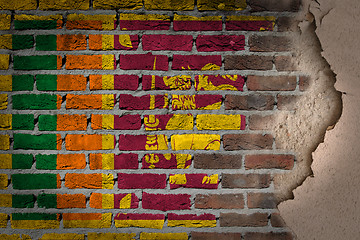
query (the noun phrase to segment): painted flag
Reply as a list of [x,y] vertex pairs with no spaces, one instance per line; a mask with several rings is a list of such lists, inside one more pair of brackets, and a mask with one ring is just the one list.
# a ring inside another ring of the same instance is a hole
[[57,170],[83,169],[86,167],[86,159],[85,154],[56,154],[46,155],[38,154],[40,155],[36,155],[36,169]]
[[141,127],[141,118],[139,114],[133,115],[108,115],[110,114],[94,115],[92,113],[91,118],[91,125],[92,129],[97,130],[105,129],[126,130],[139,130]]
[[152,194],[144,192],[143,191],[142,198],[142,207],[145,209],[151,209],[164,211],[175,210],[190,210],[191,204],[190,197],[192,196],[188,194]]
[[13,148],[16,149],[24,149],[29,150],[27,149],[40,150],[61,150],[62,139],[60,134],[44,134],[40,135],[20,134],[14,134],[13,139],[14,137],[14,143]]
[[30,75],[1,75],[0,78],[0,91],[10,91],[8,92],[15,91],[31,91],[33,90],[34,80],[34,76]]
[[125,34],[123,35],[89,35],[89,49],[92,50],[137,50],[139,44],[139,40],[138,35],[129,35]]
[[118,155],[113,154],[97,153],[93,153],[89,154],[89,162],[90,168],[91,170],[102,169],[106,170],[123,169],[137,169],[138,167],[138,154],[132,153],[125,153]]
[[197,115],[196,120],[197,124],[196,125],[198,130],[245,130],[246,124],[245,120],[245,116],[240,114],[236,115],[210,114],[201,114]]
[[148,214],[128,213],[119,213],[114,217],[115,227],[120,228],[134,227],[143,228],[147,228],[162,229],[165,221],[165,215],[163,214]]
[[57,189],[61,187],[61,179],[59,174],[41,173],[43,174],[12,174],[11,179],[11,181],[13,185],[13,189],[23,190],[38,189]]
[[109,228],[111,227],[112,219],[112,213],[62,213],[64,228]]
[[12,213],[11,216],[11,227],[14,229],[58,229],[60,225],[60,214],[35,213]]
[[275,24],[276,18],[272,16],[227,16],[226,21],[226,30],[233,31],[273,31]]
[[0,169],[29,169],[32,167],[33,163],[33,155],[31,154],[0,154]]
[[32,114],[0,114],[0,130],[33,130],[34,128],[34,115]]
[[69,188],[70,189],[77,189],[81,188],[90,189],[113,189],[114,183],[114,178],[112,174],[96,173],[92,174],[72,173],[67,173],[65,176],[65,187]]
[[67,51],[82,50],[86,50],[87,46],[87,44],[86,35],[78,34],[72,34],[74,35],[66,34],[60,34],[56,35],[38,35],[35,37],[36,45],[36,50],[39,51]]
[[137,14],[120,14],[120,30],[169,30],[170,26],[170,17],[166,15],[152,14],[143,15]]
[[67,94],[66,97],[66,109],[78,109],[82,110],[87,109],[110,110],[114,109],[115,101],[115,95],[113,94],[85,95],[79,95]]
[[109,54],[105,55],[67,55],[66,58],[66,64],[65,68],[68,70],[75,70],[79,69],[84,70],[90,69],[91,70],[112,70],[116,69],[116,60],[115,55],[112,55]]
[[211,71],[220,70],[220,69],[222,65],[222,60],[221,55],[173,55],[172,69],[175,70],[192,70]]
[[86,77],[82,75],[47,75],[39,74],[41,75],[36,75],[36,84],[37,90],[42,91],[85,91],[87,82]]
[[139,83],[139,76],[135,75],[90,75],[89,78],[90,86],[90,90],[130,90],[134,91],[138,89]]
[[138,97],[139,96],[134,96],[130,94],[120,94],[119,104],[119,108],[121,109],[130,110],[144,110],[163,109],[167,109],[168,107],[169,100],[168,99],[168,94],[160,95],[145,95]]
[[100,134],[84,135],[82,134],[78,135],[72,134],[68,134],[65,138],[65,145],[67,150],[71,151],[92,150],[105,150],[114,149],[116,142],[115,136],[108,134]]
[[145,130],[149,131],[164,130],[192,130],[193,128],[194,122],[193,115],[191,114],[168,114],[166,115],[144,115],[144,120]]
[[220,150],[220,143],[221,139],[220,135],[214,134],[184,134],[180,135],[172,135],[171,138],[171,144],[172,150],[178,151],[179,150]]
[[81,131],[85,131],[87,127],[87,119],[86,115],[82,114],[83,115],[74,115],[60,114],[58,115],[40,115],[38,119],[38,126],[40,131],[77,131],[75,130]]
[[186,169],[190,167],[192,160],[192,156],[189,154],[177,154],[168,153],[164,154],[146,154],[142,159],[142,169]]
[[220,109],[222,101],[222,95],[172,95],[172,109],[175,110],[216,110]]
[[77,29],[96,30],[112,30],[116,29],[117,24],[116,23],[116,15],[94,15],[74,14],[68,14],[67,17],[66,28],[69,30]]
[[239,75],[196,75],[195,78],[195,90],[198,91],[217,91],[221,90],[232,91],[243,91],[243,88],[245,81],[244,77]]
[[49,15],[45,16],[29,15],[24,14],[20,15],[15,15],[14,20],[14,24],[15,30],[37,29],[43,29],[47,30],[54,29],[61,29],[63,24],[63,19],[62,15]]
[[0,189],[7,189],[8,187],[8,183],[9,185],[8,180],[8,175],[6,174],[0,174]]
[[34,42],[33,36],[31,35],[16,35],[7,34],[3,35],[0,35],[0,48],[3,49],[20,50],[24,49],[28,49],[33,48]]
[[17,56],[17,55],[13,57],[13,66],[14,70],[60,70],[62,67],[62,56],[58,55],[43,55]]
[[212,16],[198,17],[183,15],[174,14],[174,16],[173,27],[175,31],[221,31],[222,29],[222,17],[220,16]]
[[167,150],[168,148],[168,140],[166,136],[167,135],[120,135],[119,138],[119,150],[128,151],[136,151],[155,150]]
[[139,203],[139,199],[137,197],[134,193],[109,194],[93,193],[92,193],[90,197],[90,203],[89,203],[91,208],[102,209],[129,209],[138,208]]
[[0,207],[20,208],[33,208],[34,206],[35,200],[35,196],[33,195],[26,195],[4,194],[0,194]]
[[206,174],[170,174],[169,179],[170,189],[175,189],[183,187],[184,188],[191,188],[212,189],[217,189],[218,187],[219,180],[218,178],[218,174],[214,174],[209,176]]
[[168,213],[168,222],[167,226],[170,227],[187,227],[189,228],[194,227],[198,228],[205,227],[216,227],[216,219],[215,215],[211,214],[203,214],[199,215],[191,214],[186,214],[180,215],[172,213]]
[[147,75],[143,75],[142,78],[142,84],[143,90],[189,90],[191,87],[191,76],[187,75],[169,76],[163,76]]
[[55,208],[59,209],[72,208],[86,208],[86,196],[82,194],[39,194],[37,197],[37,201],[39,209],[40,208]]

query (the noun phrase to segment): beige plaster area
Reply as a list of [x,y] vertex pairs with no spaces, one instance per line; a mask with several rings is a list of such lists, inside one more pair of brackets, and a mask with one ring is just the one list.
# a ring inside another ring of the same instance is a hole
[[324,142],[320,144],[312,154],[313,160],[311,167],[313,175],[309,177],[298,187],[293,191],[294,199],[282,202],[279,206],[280,213],[287,224],[294,232],[300,240],[314,239],[319,240],[344,240],[360,239],[360,125],[360,13],[360,0],[308,0],[311,1],[309,10],[316,19],[316,33],[320,41],[323,56],[329,64],[331,69],[336,75],[335,89],[341,92],[343,104],[341,117],[333,129],[326,132]]

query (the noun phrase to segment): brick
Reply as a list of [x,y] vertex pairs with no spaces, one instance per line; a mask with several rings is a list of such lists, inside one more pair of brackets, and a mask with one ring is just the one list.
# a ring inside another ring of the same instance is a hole
[[139,39],[138,35],[129,35],[126,34],[122,35],[89,35],[89,49],[92,50],[136,50],[138,47],[139,43]]
[[142,208],[145,209],[149,209],[165,211],[176,210],[190,210],[190,199],[191,195],[187,194],[152,194],[144,192],[143,191],[142,198]]
[[32,114],[0,114],[0,130],[33,130],[34,128],[34,115]]
[[28,49],[33,48],[34,42],[33,36],[31,35],[16,35],[7,34],[3,35],[0,35],[0,48],[3,49],[8,49],[17,50]]
[[63,16],[58,14],[59,15],[36,16],[38,15],[27,15],[24,14],[20,15],[15,15],[14,20],[14,26],[15,30],[37,29],[47,30],[54,29],[61,29],[63,24]]
[[184,134],[180,135],[172,135],[171,138],[171,144],[172,150],[176,151],[181,150],[220,150],[220,135],[214,134]]
[[227,16],[226,19],[226,30],[229,31],[273,31],[275,24],[275,22],[276,18],[272,16]]
[[61,105],[62,99],[60,95],[40,94],[20,94],[18,95],[13,95],[12,98],[13,109],[22,110],[53,110],[60,109]]
[[279,17],[277,20],[278,31],[280,32],[284,32],[288,31],[293,32],[299,31],[299,26],[298,28],[299,21],[298,21],[291,17]]
[[120,14],[120,30],[169,30],[170,26],[170,17],[166,15],[152,14],[143,15],[139,14]]
[[143,5],[141,0],[94,0],[93,3],[93,8],[96,9],[115,9],[113,10],[122,9],[133,10],[137,9],[142,8]]
[[120,109],[131,110],[143,110],[164,109],[168,109],[168,96],[167,94],[161,95],[152,95],[134,96],[130,94],[120,94],[119,103],[119,107]]
[[134,91],[138,89],[139,83],[139,76],[135,75],[90,75],[89,78],[90,86],[90,90],[130,90]]
[[8,175],[6,174],[0,174],[0,189],[3,190],[8,188],[9,183],[8,179]]
[[100,240],[117,239],[131,240],[134,239],[136,237],[136,233],[102,233],[88,232],[87,235],[87,239],[90,240]]
[[[0,54],[0,70],[7,70],[9,68],[10,56],[11,55],[5,54]],[[15,66],[14,67],[15,69]]]
[[60,170],[80,169],[84,169],[86,166],[86,161],[85,154],[56,154],[44,155],[38,154],[40,155],[36,155],[36,169]]
[[246,83],[246,87],[247,85],[249,91],[294,91],[296,87],[296,76],[257,76],[251,75],[250,77],[249,75]]
[[199,215],[193,214],[184,214],[180,215],[172,213],[168,213],[168,221],[167,226],[170,227],[194,227],[198,228],[207,227],[216,227],[216,219],[215,215],[211,214],[203,214]]
[[91,208],[102,209],[131,209],[138,208],[139,203],[139,199],[137,197],[134,193],[130,193],[110,194],[92,193],[90,197],[90,201],[89,204]]
[[8,30],[10,29],[11,21],[11,15],[5,14],[0,14],[0,30]]
[[208,195],[202,194],[197,194],[195,198],[195,208],[202,209],[243,209],[244,207],[244,199],[243,194],[206,194]]
[[298,109],[300,106],[299,105],[301,97],[302,96],[290,95],[279,95],[281,94],[277,95],[277,108],[280,110],[292,111]]
[[250,49],[251,52],[284,52],[293,50],[292,45],[291,39],[289,37],[283,36],[265,36],[251,35],[249,38],[248,42]]
[[145,130],[149,131],[162,130],[192,130],[194,125],[194,121],[193,116],[192,114],[168,114],[166,115],[144,115],[144,122]]
[[273,127],[273,123],[275,120],[275,116],[273,115],[250,115],[249,118],[248,123],[250,131],[251,130],[271,130]]
[[237,91],[243,91],[243,87],[244,85],[245,79],[243,76],[239,75],[196,75],[195,78],[195,90],[198,91],[216,91],[220,90]]
[[151,52],[150,53],[144,54],[138,54],[130,55],[132,54],[124,55],[120,55],[120,69],[127,70],[153,70],[164,71],[168,71],[168,57],[165,55],[154,55],[153,56]]
[[39,9],[42,10],[74,10],[72,9],[81,10],[88,10],[90,5],[89,2],[89,0],[39,0]]
[[245,95],[241,96],[237,95],[226,95],[225,100],[225,109],[228,110],[258,110],[262,111],[267,110],[272,110],[274,109],[275,101],[274,97],[270,95],[254,94],[250,95]]
[[79,135],[73,134],[68,134],[65,138],[65,142],[66,150],[72,151],[91,150],[105,150],[114,149],[115,145],[115,136],[108,134],[95,134],[89,135],[77,134]]
[[[0,207],[12,207],[12,199],[13,197],[12,196],[14,195],[10,194],[0,194]],[[7,181],[7,177],[6,175],[6,179]]]
[[67,17],[66,28],[69,30],[77,29],[92,30],[112,30],[116,29],[117,26],[116,21],[116,15],[94,15],[74,14],[68,14]]
[[246,125],[245,120],[245,116],[241,115],[224,115],[218,114],[220,115],[210,114],[199,114],[196,118],[196,126],[198,130],[244,130]]
[[13,189],[23,190],[34,189],[57,189],[61,187],[60,176],[59,174],[53,174],[45,173],[43,174],[12,174],[11,178],[12,186],[13,184]]
[[301,91],[305,91],[309,90],[309,89],[311,85],[311,78],[308,76],[300,76],[299,79],[299,90]]
[[64,228],[97,228],[95,229],[102,228],[109,228],[111,227],[112,219],[112,213],[63,213],[62,215]]
[[91,118],[91,125],[92,129],[96,130],[103,129],[127,130],[138,130],[140,129],[142,124],[140,115],[121,115],[123,116],[115,115],[93,115],[92,113]]
[[67,51],[82,50],[86,50],[87,46],[87,43],[86,36],[81,34],[71,35],[67,34],[67,35],[63,34],[65,35],[38,35],[35,37],[36,41],[36,50],[39,51]]
[[218,178],[218,174],[214,174],[209,176],[206,174],[170,174],[169,179],[170,189],[185,188],[190,188],[211,189],[217,189],[218,187],[219,180]]
[[20,134],[14,134],[13,139],[14,137],[14,144],[13,146],[14,150],[17,149],[22,149],[47,150],[60,150],[61,148],[62,140],[60,134],[44,134],[40,135]]
[[272,213],[270,216],[270,220],[272,227],[274,227],[279,228],[286,227],[286,224],[284,220],[279,213]]
[[248,214],[228,213],[221,213],[220,216],[220,226],[223,227],[264,227],[268,225],[268,214],[266,213],[258,213]]
[[275,68],[276,66],[277,71],[298,71],[296,61],[293,57],[289,56],[276,56],[274,60]]
[[272,70],[273,68],[273,57],[271,56],[246,55],[245,55],[227,55],[229,56],[225,56],[225,61],[224,65],[226,70]]
[[204,70],[202,71],[211,70],[220,70],[222,63],[221,56],[219,55],[173,55],[172,69],[175,70]]
[[124,151],[135,151],[156,150],[167,150],[168,148],[168,140],[166,136],[164,135],[119,135],[119,150]]
[[[62,58],[61,56],[53,55],[42,55],[40,56],[14,56],[13,58],[14,66],[14,70],[57,70],[61,69],[62,65]],[[0,58],[0,62],[1,60],[3,58]]]
[[194,10],[194,0],[164,0],[145,0],[144,3],[145,9],[148,10],[168,10],[179,11],[190,10]]
[[166,185],[166,174],[153,174],[149,173],[139,174],[134,174],[118,173],[118,188],[121,189],[165,189]]
[[272,209],[276,208],[279,201],[275,195],[273,194],[275,193],[248,193],[247,200],[247,204],[249,209],[255,208],[268,209]]
[[1,161],[0,164],[0,169],[29,169],[32,167],[33,163],[33,155],[29,154],[1,154],[0,157]]
[[20,234],[14,234],[10,235],[6,234],[0,234],[0,237],[5,239],[8,240],[17,240],[22,239],[26,240],[24,239],[28,240],[32,238],[28,235],[24,234],[22,234],[22,238],[21,239]]
[[84,188],[87,189],[113,189],[114,182],[112,174],[97,173],[91,174],[66,173],[65,178],[65,187],[72,189]]
[[243,150],[253,150],[272,149],[274,138],[272,135],[268,134],[262,135],[264,134],[225,134],[223,137],[223,142],[224,148],[226,151]]
[[240,11],[245,9],[247,5],[246,0],[238,0],[240,1],[232,0],[199,0],[197,3],[198,10],[201,11],[212,11],[219,10],[221,11],[226,10],[224,11],[236,10]]
[[142,169],[186,169],[190,167],[192,161],[191,160],[191,155],[189,154],[179,154],[167,153],[165,154],[146,154],[142,159]]
[[288,1],[267,0],[266,0],[252,0],[248,2],[252,12],[257,11],[255,12],[262,11],[285,12],[287,11],[291,12],[295,12],[299,10],[300,6],[300,0]]
[[140,234],[140,240],[156,240],[154,239],[163,240],[169,239],[176,240],[187,240],[188,238],[188,234],[186,233],[151,233],[143,232],[141,233]]
[[213,110],[220,109],[222,101],[222,95],[172,95],[172,109],[175,110]]
[[9,150],[10,148],[10,136],[8,135],[0,135],[0,150]]
[[199,52],[203,52],[224,51],[236,51],[245,50],[244,45],[245,47],[245,36],[243,35],[199,35],[196,40],[196,47]]
[[173,27],[174,31],[221,31],[222,29],[222,17],[220,16],[211,16],[197,17],[185,15],[182,15],[174,14]]
[[141,214],[137,213],[118,213],[114,218],[115,227],[120,228],[136,227],[139,228],[147,228],[162,229],[165,221],[165,215],[161,214],[149,214],[145,213]]
[[67,233],[46,233],[38,240],[64,240],[68,239],[79,240],[85,240],[85,234]]
[[132,153],[123,153],[119,155],[111,154],[112,153],[107,154],[103,153],[89,154],[89,162],[90,168],[91,170],[100,169],[112,170],[117,169],[137,169],[138,167],[138,154]]
[[215,153],[211,154],[195,154],[194,159],[194,168],[199,169],[240,169],[242,165],[242,156],[238,154],[236,155],[228,155],[222,154]]
[[36,213],[12,213],[10,218],[11,222],[11,228],[14,229],[58,229],[60,226],[60,214],[37,213]]
[[192,239],[195,240],[217,240],[222,239],[233,240],[237,240],[241,239],[241,233],[219,232],[191,232]]
[[67,55],[66,58],[66,69],[69,70],[83,69],[112,70],[116,69],[116,60],[114,55]]
[[164,35],[143,35],[142,38],[142,42],[143,50],[146,51],[159,51],[163,50],[176,51],[191,51],[192,49],[193,39],[192,35],[166,35],[162,34]]
[[6,1],[2,0],[4,1],[0,1],[0,10],[35,10],[37,7],[37,1],[35,0],[20,0]]
[[143,75],[142,78],[142,86],[143,90],[189,90],[191,87],[191,76],[187,75],[169,76],[163,76],[147,75]]
[[8,95],[6,94],[0,94],[0,110],[2,110],[7,109],[8,101]]
[[246,240],[285,240],[292,240],[293,238],[291,233],[287,232],[270,232],[266,233],[254,232],[247,232],[249,233],[245,233],[244,238]]
[[247,155],[245,158],[245,168],[248,169],[268,169],[275,168],[280,169],[289,170],[293,168],[295,159],[294,155],[282,155],[268,154],[265,154],[261,155]]
[[20,208],[34,208],[35,198],[35,196],[33,195],[20,195],[4,194],[0,194],[0,205],[1,207]]
[[110,110],[114,108],[115,102],[115,95],[111,94],[87,95],[79,95],[67,94],[66,97],[66,109],[91,109],[106,110]]
[[76,208],[86,208],[86,196],[83,194],[38,194],[37,199],[38,207],[43,208],[55,208],[59,209]]
[[222,177],[222,187],[225,188],[255,188],[259,189],[263,188],[267,188],[270,186],[271,180],[271,176],[266,174],[223,174]]
[[85,131],[87,127],[87,119],[86,115],[82,114],[83,115],[71,115],[64,114],[60,115],[40,115],[38,118],[38,126],[40,131]]
[[34,81],[34,77],[31,75],[1,75],[0,78],[0,91],[32,91],[33,89]]

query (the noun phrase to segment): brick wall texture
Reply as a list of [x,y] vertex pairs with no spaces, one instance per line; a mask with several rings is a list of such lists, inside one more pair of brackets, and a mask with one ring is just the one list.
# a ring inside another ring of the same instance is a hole
[[291,37],[295,29],[293,19],[300,6],[300,1],[254,0],[67,0],[0,0],[0,169],[0,239],[210,239],[273,239],[290,240],[294,237],[281,218],[276,208],[278,201],[272,177],[276,174],[284,174],[296,167],[296,154],[278,149],[270,127],[279,111],[290,111],[296,108],[296,100],[306,89],[308,78],[295,68]]

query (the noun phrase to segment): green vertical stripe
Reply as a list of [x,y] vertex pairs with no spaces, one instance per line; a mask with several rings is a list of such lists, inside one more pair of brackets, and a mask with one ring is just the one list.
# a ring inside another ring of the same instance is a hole
[[38,213],[37,213],[12,213],[11,218],[12,216],[12,220],[57,220],[57,214]]
[[32,35],[12,35],[12,48],[13,50],[28,49],[32,48],[34,44],[34,40]]
[[32,114],[13,114],[12,117],[12,130],[33,130],[34,128],[34,115]]
[[57,129],[57,115],[40,115],[38,124],[40,132],[41,131],[56,131]]
[[39,169],[56,170],[57,164],[57,156],[56,154],[48,155],[42,155],[38,154],[40,155],[36,155],[36,168]]
[[57,174],[14,174],[11,176],[11,180],[13,185],[13,189],[23,190],[30,189],[57,189]]
[[31,91],[33,90],[34,82],[34,77],[31,75],[13,75],[12,78],[12,91]]
[[41,194],[39,195],[38,196],[37,203],[39,208],[57,208],[57,195],[55,194]]
[[16,20],[15,19],[14,24],[16,30],[35,29],[57,29],[57,21],[55,20]]
[[34,207],[35,199],[34,195],[12,195],[12,207],[15,208],[32,208]]
[[57,56],[55,55],[42,55],[40,56],[14,56],[13,60],[14,64],[14,69],[17,70],[57,70]]
[[15,169],[29,169],[32,167],[33,161],[33,155],[29,154],[13,154],[12,157],[12,168]]
[[22,110],[28,110],[26,109],[35,110],[52,110],[57,109],[57,95],[43,94],[20,94],[16,95],[12,96],[13,109]]
[[57,91],[57,75],[36,75],[36,85],[38,90],[41,91]]
[[25,149],[44,150],[57,150],[57,135],[55,134],[32,135],[29,134],[14,134],[13,138],[14,140],[14,144],[13,148],[16,149]]
[[39,51],[56,51],[57,49],[57,36],[55,35],[40,35],[36,36],[36,50]]

